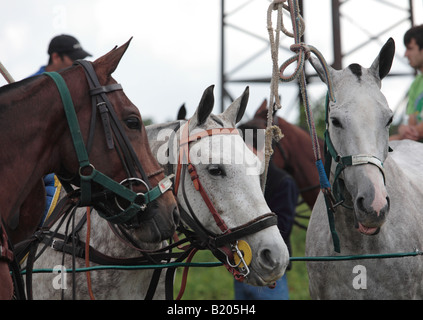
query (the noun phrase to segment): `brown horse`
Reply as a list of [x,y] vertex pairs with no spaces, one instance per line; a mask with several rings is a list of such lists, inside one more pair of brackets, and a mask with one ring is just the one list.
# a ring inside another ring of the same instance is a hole
[[[319,183],[319,176],[316,168],[311,139],[309,133],[299,127],[288,122],[282,118],[274,116],[274,121],[281,129],[284,136],[274,147],[274,152],[272,158],[275,164],[280,168],[284,169],[293,177],[297,184],[304,202],[312,209],[320,190]],[[252,120],[242,124],[242,128],[248,128],[265,129],[267,126],[267,101],[265,100],[256,112]],[[322,156],[323,154],[323,141],[319,141]]]
[[[45,193],[41,178],[52,171],[61,177],[66,177],[73,185],[80,185],[80,174],[86,176],[80,169],[61,98],[57,87],[50,77],[42,75],[11,84],[0,88],[0,144],[2,148],[0,155],[0,205],[3,224],[2,230],[6,229],[15,241],[20,240],[35,230],[45,205],[39,205]],[[164,178],[164,174],[151,152],[140,114],[137,108],[126,96],[111,76],[129,45],[129,40],[125,45],[114,49],[91,64],[101,86],[90,92],[90,85],[83,66],[77,64],[60,72],[69,90],[80,127],[80,132],[85,142],[92,141],[89,153],[90,164],[99,172],[119,183],[128,178],[144,182],[140,184],[131,186],[134,193],[143,193],[147,191],[145,185],[154,188]],[[164,192],[159,198],[149,204],[145,211],[139,211],[133,219],[138,221],[138,227],[145,231],[145,241],[158,242],[172,235],[178,215],[176,202],[171,192]],[[106,142],[104,115],[97,112],[95,117],[91,119],[93,113],[92,104],[96,90],[108,98],[112,106],[109,111],[109,122],[113,111],[117,119],[112,125],[114,145]],[[0,257],[0,299],[10,299],[14,293],[6,257]],[[92,194],[100,191],[104,193],[102,205],[112,212],[119,212],[116,197],[110,196],[106,189],[97,183],[92,183]],[[130,164],[127,155],[130,151],[137,157],[139,165]],[[0,237],[0,253],[6,252],[7,242]],[[116,133],[114,123],[120,123],[120,135]],[[123,138],[127,143],[116,142]]]

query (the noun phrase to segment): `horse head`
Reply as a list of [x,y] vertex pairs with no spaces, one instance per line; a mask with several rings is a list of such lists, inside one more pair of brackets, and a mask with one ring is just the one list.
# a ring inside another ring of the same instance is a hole
[[[245,261],[241,259],[241,268],[246,282],[255,285],[268,285],[282,276],[289,261],[287,248],[276,225],[269,223],[274,217],[265,200],[260,185],[259,177],[261,162],[247,146],[235,128],[236,123],[240,121],[247,105],[249,93],[248,89],[221,114],[217,115],[211,114],[214,104],[213,85],[205,90],[198,107],[193,116],[180,129],[180,153],[184,147],[189,156],[188,168],[179,169],[175,166],[175,171],[180,173],[180,183],[175,182],[178,201],[183,209],[181,213],[190,212],[189,225],[202,234],[215,239],[217,256],[231,270],[236,269],[237,257],[234,262],[231,257],[232,253],[238,249],[244,252]],[[187,216],[182,215],[182,220],[187,223]]]
[[[121,87],[111,76],[129,45],[130,41],[122,46],[112,50],[92,63],[92,67],[95,74],[91,75],[84,64],[77,64],[61,73],[68,86],[74,102],[81,132],[85,141],[91,166],[106,176],[130,189],[138,194],[136,202],[145,201],[145,194],[158,186],[159,182],[165,178],[162,169],[152,154],[139,110],[128,98],[124,93]],[[178,220],[177,204],[171,192],[164,191],[159,197],[147,205],[145,210],[141,210],[133,217],[125,222],[125,226],[142,228],[144,236],[143,241],[157,242],[167,238],[173,234]],[[68,130],[64,135],[60,145],[59,155],[61,166],[53,168],[59,176],[75,185],[81,185],[82,174],[78,164],[74,144]],[[93,200],[95,207],[108,219],[114,218],[116,214],[123,211],[128,202],[119,195],[111,196],[103,185],[92,183],[92,193],[103,197],[99,201]],[[94,89],[92,77],[98,77],[98,84]],[[101,103],[99,97],[109,100]],[[96,115],[92,116],[97,107]],[[79,169],[80,174],[75,176]]]
[[[383,164],[388,155],[389,127],[392,121],[393,114],[389,107],[386,99],[381,91],[381,80],[390,72],[395,50],[395,45],[393,39],[388,39],[369,69],[356,64],[352,64],[343,70],[335,70],[329,66],[329,78],[331,79],[334,93],[335,101],[328,101],[327,110],[327,127],[326,142],[333,159],[331,169],[334,193],[339,194],[340,199],[345,199],[343,204],[353,209],[354,217],[350,217],[355,226],[361,233],[371,235],[376,234],[385,221],[390,209],[390,202],[388,193],[385,186],[385,180]],[[324,69],[317,60],[311,60],[312,63],[322,80],[327,83]]]

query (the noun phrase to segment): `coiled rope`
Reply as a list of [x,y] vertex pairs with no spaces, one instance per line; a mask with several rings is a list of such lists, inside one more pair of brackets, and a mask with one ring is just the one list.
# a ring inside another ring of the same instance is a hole
[[[269,160],[272,153],[272,149],[271,144],[272,140],[282,136],[272,125],[273,119],[273,112],[281,107],[278,92],[278,82],[290,82],[298,78],[301,93],[304,104],[307,123],[312,141],[313,151],[319,175],[320,185],[322,190],[330,191],[330,184],[327,177],[322,163],[319,144],[312,113],[306,88],[305,69],[305,61],[309,58],[311,53],[315,54],[323,67],[328,85],[328,96],[331,101],[335,103],[335,100],[332,83],[329,74],[329,68],[322,54],[314,47],[301,42],[301,38],[305,30],[305,23],[299,11],[299,5],[297,0],[274,0],[270,5],[267,12],[267,25],[271,49],[272,63],[273,67],[272,69],[271,92],[269,101],[266,134],[266,157],[264,177],[262,183],[264,188]],[[278,64],[278,53],[280,37],[280,32],[283,32],[286,36],[294,38],[295,43],[289,49],[296,54],[283,63],[279,69]],[[285,28],[283,21],[283,10],[289,11],[293,30],[292,33]],[[284,75],[285,68],[297,61],[297,66],[292,74],[287,76]],[[272,13],[275,9],[277,12],[277,18],[276,29],[273,30]],[[283,4],[287,1],[289,5]]]

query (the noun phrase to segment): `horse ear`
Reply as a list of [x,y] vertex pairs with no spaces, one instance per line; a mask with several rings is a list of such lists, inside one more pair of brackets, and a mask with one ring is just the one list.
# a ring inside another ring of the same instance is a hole
[[177,120],[185,120],[187,112],[185,107],[185,103],[179,108],[177,116]]
[[[320,62],[317,58],[311,57],[310,56],[309,60],[311,64],[316,71],[318,75],[323,82],[327,84],[325,70]],[[332,68],[332,67],[328,65],[328,68],[329,76],[332,76],[335,72],[336,70]]]
[[222,116],[226,117],[231,123],[238,123],[242,118],[245,112],[248,103],[249,97],[249,87],[247,86],[241,96],[236,99],[223,113]]
[[212,85],[207,88],[204,91],[198,107],[192,119],[196,121],[195,126],[198,126],[203,124],[207,119],[211,113],[213,109],[214,103],[214,95],[213,91],[214,89],[214,85]]
[[395,43],[393,39],[389,38],[388,40],[382,48],[378,56],[371,65],[370,69],[377,78],[381,80],[388,74],[391,68],[393,60],[395,53]]
[[257,110],[254,116],[254,118],[258,117],[262,117],[264,114],[264,116],[267,120],[267,99],[264,99],[264,100],[261,105]]
[[132,36],[125,44],[119,47],[116,47],[106,54],[94,61],[93,64],[98,76],[103,75],[107,77],[111,75],[116,69],[122,57],[126,51],[132,39]]

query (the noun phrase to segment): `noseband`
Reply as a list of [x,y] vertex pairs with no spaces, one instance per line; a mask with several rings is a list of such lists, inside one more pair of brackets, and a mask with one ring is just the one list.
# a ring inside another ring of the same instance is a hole
[[[277,224],[277,216],[273,213],[267,213],[241,226],[230,229],[211,201],[200,181],[196,169],[190,160],[189,151],[189,144],[204,137],[216,135],[239,135],[238,130],[233,128],[221,128],[205,130],[192,135],[189,134],[189,120],[181,130],[182,134],[179,145],[179,152],[177,169],[174,190],[174,194],[177,195],[180,183],[182,180],[181,187],[183,196],[189,213],[181,208],[180,213],[183,221],[196,232],[200,239],[202,247],[208,249],[219,259],[238,281],[243,281],[250,272],[248,266],[251,261],[251,250],[246,242],[238,239],[252,234],[269,227]],[[195,190],[199,192],[222,233],[216,234],[206,229],[196,216],[190,205],[186,195],[184,179],[186,170],[190,174]]]
[[[113,134],[121,150],[116,149],[129,178],[119,183],[95,169],[89,160],[88,153],[81,132],[71,96],[63,77],[58,72],[49,72],[43,73],[52,78],[56,85],[60,94],[77,156],[79,164],[79,173],[81,193],[80,206],[95,205],[100,207],[99,213],[107,220],[112,223],[128,225],[132,219],[145,210],[148,204],[159,197],[170,188],[171,183],[168,177],[162,180],[156,187],[152,188],[135,152],[121,125],[112,105],[107,97],[107,93],[122,89],[121,84],[113,84],[105,86],[101,86],[91,62],[79,60],[74,63],[83,66],[90,88],[90,94],[92,98],[92,114],[87,146],[89,151],[92,146],[96,117],[97,107],[100,113],[107,143],[109,149],[114,149]],[[129,183],[131,187],[134,182],[142,182],[147,188],[147,193],[137,193],[122,184]],[[122,211],[116,215],[104,202],[109,198],[111,192],[118,206]],[[92,182],[97,183],[105,189],[101,194],[92,195]],[[126,200],[129,204],[124,210],[117,201],[117,196]],[[137,171],[141,174],[141,178],[137,177]]]

